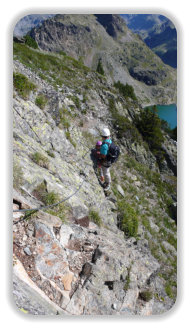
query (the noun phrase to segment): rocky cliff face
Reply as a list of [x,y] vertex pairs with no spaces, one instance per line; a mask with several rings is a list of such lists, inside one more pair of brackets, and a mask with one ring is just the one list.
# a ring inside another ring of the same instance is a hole
[[169,104],[176,102],[176,71],[163,63],[145,44],[138,36],[132,33],[127,27],[123,19],[118,15],[58,15],[43,22],[42,26],[33,29],[30,34],[36,41],[41,49],[48,51],[58,52],[63,51],[75,58],[82,61],[89,67],[96,70],[99,60],[101,60],[106,75],[109,82],[112,83],[119,80],[123,83],[127,83],[135,88],[136,94],[143,105],[154,104]]
[[[13,113],[14,117],[13,130],[14,153],[13,230],[13,295],[18,308],[30,314],[91,315],[101,314],[134,315],[160,314],[170,309],[175,302],[176,294],[176,224],[170,208],[176,201],[176,178],[166,162],[160,174],[155,158],[134,126],[133,117],[139,110],[140,105],[131,99],[124,99],[103,77],[72,58],[62,54],[56,55],[30,49],[24,45],[16,44],[14,50],[14,84]],[[105,195],[99,180],[99,175],[90,151],[100,137],[100,129],[106,125],[112,130],[112,137],[121,149],[121,155],[117,163],[111,168],[112,188],[109,195]],[[164,144],[170,159],[175,159],[176,144],[167,136]],[[121,127],[115,125],[115,117],[116,113],[126,120],[127,130],[121,137]],[[19,212],[19,210],[40,208],[40,211],[29,211]],[[52,208],[45,208],[53,203],[60,203]]]

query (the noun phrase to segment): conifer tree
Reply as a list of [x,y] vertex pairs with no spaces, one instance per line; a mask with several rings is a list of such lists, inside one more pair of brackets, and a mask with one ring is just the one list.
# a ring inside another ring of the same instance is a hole
[[140,115],[136,120],[136,125],[138,129],[142,135],[144,140],[148,143],[150,149],[156,157],[159,164],[163,161],[163,155],[162,144],[164,140],[164,137],[161,128],[161,121],[158,115],[158,112],[156,106],[153,106],[153,108],[148,108],[141,111]]
[[104,75],[104,72],[103,67],[101,61],[101,59],[99,59],[99,60],[96,71],[100,74],[103,75]]

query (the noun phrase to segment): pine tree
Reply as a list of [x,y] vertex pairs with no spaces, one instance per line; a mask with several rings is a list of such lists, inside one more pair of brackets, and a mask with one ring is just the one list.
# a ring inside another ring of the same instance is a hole
[[100,58],[99,60],[96,71],[99,73],[99,74],[104,75],[104,72],[102,64]]
[[153,108],[148,108],[141,111],[140,115],[136,120],[136,125],[141,134],[142,134],[143,138],[148,144],[151,150],[157,159],[158,163],[161,163],[163,160],[163,155],[162,144],[164,140],[164,137],[161,128],[161,121],[158,115],[156,106],[153,106]]

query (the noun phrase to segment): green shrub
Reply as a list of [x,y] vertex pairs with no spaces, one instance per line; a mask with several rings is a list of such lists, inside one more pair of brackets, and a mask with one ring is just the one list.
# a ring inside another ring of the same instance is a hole
[[36,89],[36,86],[31,82],[28,79],[25,75],[18,73],[13,73],[13,84],[18,93],[23,99],[27,99],[28,96],[31,91]]
[[139,294],[139,298],[147,302],[151,300],[153,296],[152,292],[148,290],[143,290],[145,291],[141,291]]
[[37,49],[38,48],[38,44],[37,43],[31,36],[27,35],[23,38],[25,39],[25,44],[32,48]]
[[126,100],[129,97],[134,100],[137,100],[136,96],[134,92],[134,88],[126,83],[125,85],[123,84],[119,81],[115,83],[114,82],[114,87],[117,88],[122,96],[124,96]]
[[164,152],[162,149],[162,144],[164,141],[164,137],[161,128],[161,121],[158,115],[156,106],[152,107],[154,108],[149,108],[142,110],[141,109],[140,115],[135,117],[135,120],[136,126],[142,135],[144,140],[148,143],[150,149],[155,156],[157,160],[158,164],[159,164],[163,161],[164,157]]
[[166,283],[165,287],[165,291],[169,298],[173,299],[174,297],[173,288],[172,290],[172,286],[169,281],[168,283]]
[[58,194],[57,194],[54,192],[47,192],[49,193],[45,193],[43,197],[43,202],[46,204],[44,205],[49,205],[59,202],[59,198]]
[[48,100],[47,99],[44,95],[38,95],[35,100],[35,103],[39,108],[44,109],[45,106]]
[[65,114],[67,112],[63,110],[65,109],[61,109],[59,110],[60,120],[60,128],[62,127],[66,129],[68,129],[70,127],[70,123],[68,119]]
[[129,288],[130,282],[130,278],[131,266],[128,271],[128,273],[125,279],[124,291],[125,290],[126,292]]
[[119,217],[121,222],[121,230],[129,237],[137,237],[138,229],[138,217],[136,212],[133,207],[129,204],[122,200],[118,202]]
[[38,200],[42,201],[45,205],[50,205],[59,202],[60,199],[58,194],[54,192],[49,192],[48,193],[46,184],[44,181],[36,187],[33,191],[32,193]]
[[100,217],[98,212],[94,210],[91,210],[89,213],[89,217],[91,221],[92,221],[99,226],[103,225],[102,224],[102,222],[101,217]]
[[103,75],[104,75],[104,72],[101,60],[99,58],[99,60],[96,71],[100,74]]
[[31,159],[37,164],[42,167],[48,169],[49,167],[49,162],[48,158],[45,157],[45,156],[38,152],[35,152],[35,153],[31,155]]

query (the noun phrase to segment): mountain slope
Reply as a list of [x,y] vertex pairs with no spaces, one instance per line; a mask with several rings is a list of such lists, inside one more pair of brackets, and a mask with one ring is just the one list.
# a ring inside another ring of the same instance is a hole
[[124,20],[118,15],[56,15],[56,16],[43,22],[42,26],[33,29],[30,34],[36,41],[40,49],[47,51],[56,52],[64,51],[69,55],[81,61],[90,68],[96,70],[99,60],[101,60],[107,79],[110,83],[117,81],[131,85],[135,88],[137,96],[144,106],[145,105],[156,103],[163,104],[176,103],[176,71],[163,64],[163,62],[134,34],[126,27]]
[[[176,195],[176,178],[165,162],[160,173],[156,159],[134,125],[133,119],[140,106],[135,100],[123,98],[115,87],[109,85],[104,77],[65,54],[46,53],[32,49],[23,44],[14,44],[14,66],[13,133],[14,184],[13,201],[13,236],[14,254],[13,263],[14,283],[13,294],[17,307],[26,313],[49,315],[57,314],[76,315],[147,315],[164,313],[174,305],[176,295],[176,226],[174,215],[171,211]],[[112,182],[111,194],[106,196],[100,184],[91,153],[96,141],[100,138],[100,129],[106,125],[110,126],[113,140],[121,147],[121,155],[117,163],[111,168]],[[166,135],[163,143],[170,155],[176,155],[176,143]],[[37,208],[61,201],[66,200],[58,206],[35,211],[27,211],[25,216],[16,210]],[[116,116],[120,119],[115,122]]]

